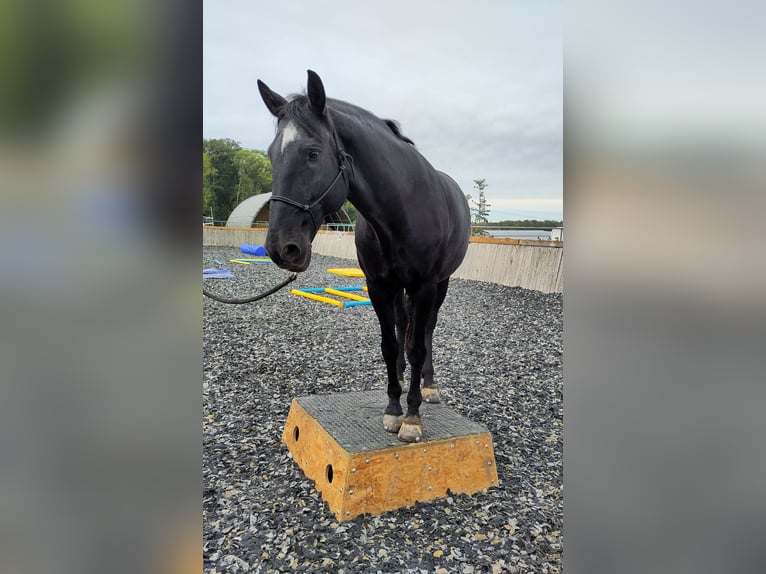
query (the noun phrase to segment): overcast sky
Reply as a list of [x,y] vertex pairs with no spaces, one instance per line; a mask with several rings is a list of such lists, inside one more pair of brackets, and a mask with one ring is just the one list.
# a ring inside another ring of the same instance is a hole
[[250,0],[204,2],[204,138],[232,138],[247,148],[265,150],[274,136],[275,123],[258,94],[256,79],[261,79],[282,96],[305,91],[307,68],[320,74],[328,95],[361,106],[382,117],[399,120],[403,131],[435,167],[450,174],[466,193],[475,194],[473,179],[484,178],[489,185],[485,193],[490,206],[490,220],[563,217],[562,165],[562,73],[562,2],[539,0],[378,0],[365,2],[343,0],[258,2]]

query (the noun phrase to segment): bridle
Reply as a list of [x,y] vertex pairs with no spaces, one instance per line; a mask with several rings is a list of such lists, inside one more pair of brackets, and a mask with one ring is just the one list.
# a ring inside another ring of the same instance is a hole
[[338,166],[338,172],[332,181],[322,194],[315,200],[311,203],[301,203],[288,197],[271,195],[270,201],[279,201],[295,207],[303,211],[307,211],[311,217],[314,227],[314,232],[319,229],[318,217],[315,214],[315,207],[319,205],[324,198],[331,192],[337,183],[342,177],[347,187],[349,184],[349,179],[346,168],[350,166],[353,172],[353,157],[349,154],[345,152],[341,145],[335,128],[333,126],[332,134],[337,152]]

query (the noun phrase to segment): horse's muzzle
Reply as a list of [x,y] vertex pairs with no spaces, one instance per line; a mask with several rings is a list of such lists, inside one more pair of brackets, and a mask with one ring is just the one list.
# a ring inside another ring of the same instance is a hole
[[281,268],[294,272],[301,272],[306,270],[310,264],[311,256],[311,244],[309,243],[306,248],[302,248],[298,243],[290,242],[280,245],[269,245],[267,241],[267,250],[272,260]]

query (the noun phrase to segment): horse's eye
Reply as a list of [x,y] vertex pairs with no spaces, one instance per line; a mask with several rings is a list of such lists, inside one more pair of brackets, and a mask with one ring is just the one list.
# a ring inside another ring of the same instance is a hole
[[316,149],[310,149],[308,152],[308,159],[312,161],[319,159],[320,155],[320,150]]

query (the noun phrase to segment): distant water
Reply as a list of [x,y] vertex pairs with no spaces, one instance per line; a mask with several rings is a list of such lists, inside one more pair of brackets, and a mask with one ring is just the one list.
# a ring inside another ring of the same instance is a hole
[[530,239],[550,240],[550,231],[542,230],[485,230],[488,236],[496,238]]

